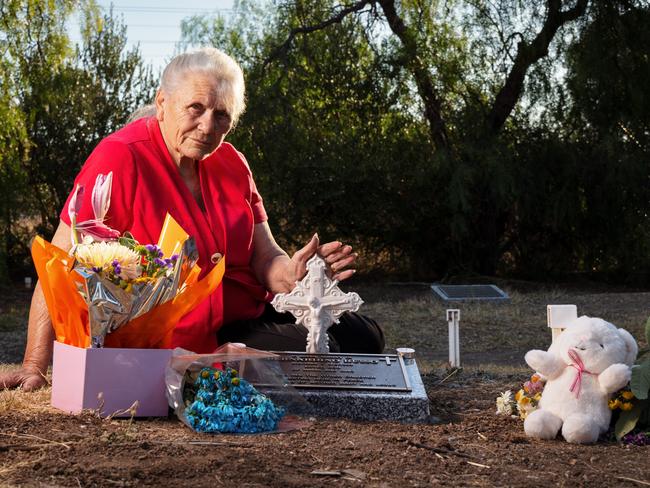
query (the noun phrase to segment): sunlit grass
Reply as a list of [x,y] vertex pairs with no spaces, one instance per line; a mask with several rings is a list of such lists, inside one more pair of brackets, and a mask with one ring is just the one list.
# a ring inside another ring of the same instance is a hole
[[[610,293],[603,299],[605,295],[597,293],[580,293],[554,288],[528,293],[523,293],[503,287],[510,297],[508,301],[444,303],[436,298],[427,286],[413,287],[400,291],[385,285],[382,296],[377,296],[374,287],[368,287],[367,291],[371,298],[359,311],[377,319],[385,332],[388,349],[407,346],[415,349],[418,357],[434,360],[444,359],[448,349],[448,325],[446,321],[446,310],[452,308],[460,309],[461,361],[463,354],[479,354],[479,358],[473,362],[490,364],[490,354],[497,356],[506,353],[517,355],[523,360],[523,353],[533,348],[546,349],[550,343],[551,335],[546,322],[546,307],[550,304],[576,304],[579,314],[600,317],[630,331],[642,347],[646,347],[643,331],[646,319],[650,312],[650,293]],[[646,296],[649,304],[647,309],[638,305]]]
[[[18,411],[23,412],[31,412],[54,411],[50,405],[51,387],[47,387],[31,392],[25,392],[20,389],[2,389],[2,385],[0,385],[0,415],[7,414]],[[0,364],[0,373],[10,372],[17,369],[21,366],[17,364]],[[50,379],[50,374],[48,374],[48,383]]]

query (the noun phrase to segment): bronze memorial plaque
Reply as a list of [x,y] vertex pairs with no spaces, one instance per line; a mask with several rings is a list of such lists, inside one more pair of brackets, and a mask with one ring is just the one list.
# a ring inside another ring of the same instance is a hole
[[315,354],[292,352],[276,352],[277,357],[268,359],[270,361],[277,361],[288,380],[289,384],[296,388],[378,390],[387,391],[412,391],[402,357],[394,354],[341,354],[337,353]]

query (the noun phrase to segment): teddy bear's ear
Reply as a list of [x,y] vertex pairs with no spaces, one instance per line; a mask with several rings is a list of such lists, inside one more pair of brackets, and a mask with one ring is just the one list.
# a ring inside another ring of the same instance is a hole
[[631,334],[627,330],[619,328],[618,332],[621,337],[626,345],[626,354],[625,363],[631,366],[633,365],[636,359],[638,351],[638,346],[635,340]]

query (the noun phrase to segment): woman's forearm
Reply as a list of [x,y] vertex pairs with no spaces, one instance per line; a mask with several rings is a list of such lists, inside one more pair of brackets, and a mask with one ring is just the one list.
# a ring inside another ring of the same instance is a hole
[[27,336],[27,343],[23,363],[24,368],[34,372],[38,372],[44,375],[51,359],[54,337],[54,333],[48,312],[43,292],[39,281],[35,288],[30,309]]

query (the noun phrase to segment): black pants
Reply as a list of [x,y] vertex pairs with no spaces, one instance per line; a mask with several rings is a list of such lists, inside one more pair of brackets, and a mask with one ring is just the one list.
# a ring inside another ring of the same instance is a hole
[[[307,329],[295,323],[295,318],[289,313],[279,313],[268,303],[264,312],[259,318],[239,321],[226,324],[218,331],[218,342],[222,344],[229,342],[239,342],[256,349],[278,351],[304,351],[307,343]],[[328,330],[330,352],[379,354],[383,352],[385,344],[383,331],[374,320],[356,313],[345,313],[339,318],[340,322],[331,326]]]

